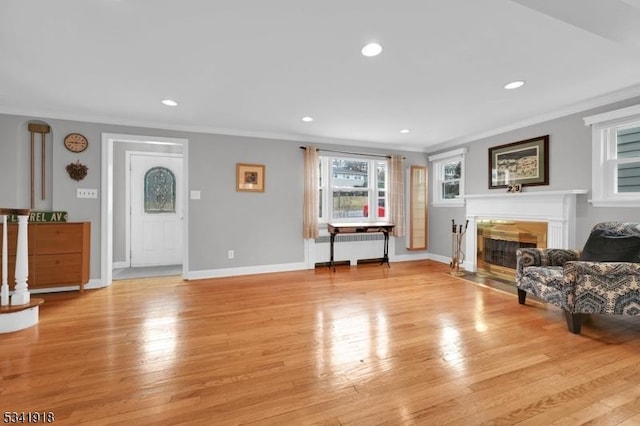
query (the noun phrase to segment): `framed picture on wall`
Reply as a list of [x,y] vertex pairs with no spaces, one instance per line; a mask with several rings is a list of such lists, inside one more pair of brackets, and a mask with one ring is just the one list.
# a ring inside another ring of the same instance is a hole
[[504,188],[515,185],[528,186],[549,185],[549,134],[539,137],[490,148],[488,152],[489,162],[489,189]]
[[265,166],[258,164],[251,164],[237,163],[236,168],[236,191],[259,192],[264,192],[265,188]]

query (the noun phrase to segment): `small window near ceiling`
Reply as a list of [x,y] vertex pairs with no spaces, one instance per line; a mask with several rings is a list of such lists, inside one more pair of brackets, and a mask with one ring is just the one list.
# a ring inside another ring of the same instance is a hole
[[150,213],[154,214],[161,213],[175,213],[175,204],[176,184],[175,175],[170,169],[163,167],[153,167],[146,172],[144,179],[144,205],[145,213]]
[[433,178],[433,206],[463,206],[464,204],[464,174],[464,160],[467,148],[463,148],[431,156],[428,159],[432,162]]

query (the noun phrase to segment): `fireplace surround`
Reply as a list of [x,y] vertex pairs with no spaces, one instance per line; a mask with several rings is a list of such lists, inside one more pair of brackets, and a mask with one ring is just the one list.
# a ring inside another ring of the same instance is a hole
[[575,246],[576,202],[578,195],[586,194],[588,190],[562,190],[558,191],[542,191],[515,193],[496,193],[468,195],[464,196],[466,203],[466,218],[469,222],[465,240],[465,251],[466,255],[464,267],[468,272],[478,272],[478,226],[487,220],[511,222],[518,221],[543,223],[546,227],[546,246],[554,248],[571,248]]

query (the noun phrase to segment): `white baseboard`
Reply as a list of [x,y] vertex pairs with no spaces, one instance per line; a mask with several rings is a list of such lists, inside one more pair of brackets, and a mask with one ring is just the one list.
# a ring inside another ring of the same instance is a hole
[[[218,278],[245,275],[250,275],[266,273],[280,272],[284,272],[310,269],[306,262],[271,265],[265,265],[234,268],[229,268],[210,270],[188,271],[186,280],[192,280],[212,278]],[[390,257],[390,263],[399,262],[423,260],[431,259],[431,255],[427,252],[420,252],[422,253],[399,255]],[[449,262],[448,258],[445,263]]]
[[[51,293],[55,292],[76,291],[80,290],[80,285],[71,285],[69,286],[64,286],[35,289],[29,288],[29,292],[32,294]],[[84,287],[85,290],[102,288],[108,286],[103,284],[102,280],[98,278],[93,278],[95,279],[90,279],[88,283]]]
[[91,278],[88,283],[84,286],[85,290],[88,289],[97,289],[107,287],[109,286],[109,284],[105,284],[101,278]]
[[119,269],[128,268],[130,267],[130,263],[127,261],[121,261],[115,262],[114,260],[113,265],[113,269]]
[[390,256],[390,262],[400,262],[411,261],[426,260],[430,259],[430,254],[427,252],[421,252],[417,253],[412,253],[400,255],[396,255]]
[[432,260],[447,264],[450,264],[451,262],[451,257],[444,256],[432,253],[429,254],[429,259]]
[[283,272],[301,270],[308,270],[306,262],[300,262],[298,263],[251,266],[247,267],[229,268],[209,270],[189,271],[187,273],[186,279],[190,280],[236,276],[278,272]]

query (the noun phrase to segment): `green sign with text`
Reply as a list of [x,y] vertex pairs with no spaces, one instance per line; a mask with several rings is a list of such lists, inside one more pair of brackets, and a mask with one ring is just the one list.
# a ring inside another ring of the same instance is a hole
[[[28,222],[67,222],[67,212],[63,211],[34,211],[30,212]],[[18,215],[8,215],[7,218],[8,222],[18,222]]]

